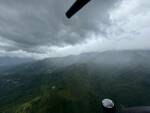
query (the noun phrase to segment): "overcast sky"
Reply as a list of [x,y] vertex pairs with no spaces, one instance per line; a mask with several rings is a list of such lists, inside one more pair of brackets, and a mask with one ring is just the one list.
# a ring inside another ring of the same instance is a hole
[[79,54],[85,52],[102,51],[109,50],[132,49],[150,49],[150,0],[93,0],[71,19],[70,20],[65,17],[65,13],[68,9],[73,4],[75,0],[0,0],[0,56],[7,56],[28,57],[32,57],[36,59],[46,58],[47,57],[64,56],[72,54]]

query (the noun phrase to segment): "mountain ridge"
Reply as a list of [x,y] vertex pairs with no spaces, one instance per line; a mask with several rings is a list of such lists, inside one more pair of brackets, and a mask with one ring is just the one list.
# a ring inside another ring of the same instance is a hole
[[115,52],[111,51],[111,52],[98,53],[92,54],[84,54],[77,56],[71,56],[60,58],[50,58],[29,63],[20,65],[13,67],[5,72],[0,74],[0,112],[5,113],[57,113],[71,113],[69,112],[78,113],[92,113],[90,112],[100,113],[102,112],[100,106],[100,100],[104,98],[111,98],[117,103],[127,106],[150,105],[149,98],[150,100],[150,91],[148,90],[150,87],[150,51],[119,51]]

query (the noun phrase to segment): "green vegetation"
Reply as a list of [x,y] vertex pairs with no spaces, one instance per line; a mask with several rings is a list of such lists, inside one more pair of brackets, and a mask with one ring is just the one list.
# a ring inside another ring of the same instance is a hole
[[[142,55],[135,51],[133,52],[125,52],[125,56],[130,56],[130,59],[128,63],[127,59],[121,59],[124,54],[119,52],[118,60],[114,59],[116,54],[110,52],[100,55],[98,54],[92,56],[93,61],[89,58],[90,56],[85,55],[84,62],[79,63],[79,57],[78,60],[71,59],[75,62],[72,64],[66,64],[66,59],[59,59],[54,61],[58,63],[48,62],[48,59],[30,64],[22,65],[16,68],[13,67],[13,73],[9,74],[2,73],[0,76],[0,113],[101,113],[101,108],[100,101],[104,98],[110,98],[114,100],[118,104],[120,104],[126,107],[131,106],[150,105],[150,62],[149,57],[150,55],[148,51]],[[103,55],[107,60],[108,56],[113,56],[113,60],[102,62],[105,60],[95,60]],[[48,66],[45,62],[51,63]],[[97,57],[93,59],[93,56]],[[9,69],[10,73],[12,70]],[[60,65],[57,67],[58,64]]]

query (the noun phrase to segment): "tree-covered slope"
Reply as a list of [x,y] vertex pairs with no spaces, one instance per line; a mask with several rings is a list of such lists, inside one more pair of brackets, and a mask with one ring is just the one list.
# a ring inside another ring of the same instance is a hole
[[0,112],[5,113],[72,113],[97,113],[101,112],[101,108],[100,103],[101,99],[106,98],[110,98],[114,100],[118,105],[129,106],[150,105],[150,56],[150,51],[109,51],[111,52],[97,53],[92,53],[84,54],[77,56],[72,56],[60,58],[47,59],[30,64],[22,65],[8,70],[12,72],[10,74],[2,73],[0,77]]

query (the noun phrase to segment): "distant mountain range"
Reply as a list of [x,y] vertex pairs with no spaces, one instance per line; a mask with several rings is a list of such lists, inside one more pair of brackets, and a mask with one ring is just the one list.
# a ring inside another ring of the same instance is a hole
[[104,98],[111,98],[116,102],[118,106],[131,106],[146,105],[150,105],[150,54],[150,50],[126,50],[122,51],[108,51],[100,53],[96,52],[94,53],[87,53],[74,56],[61,57],[53,58],[49,58],[42,60],[30,62],[23,64],[15,65],[8,68],[1,72],[0,77],[0,113],[71,113],[69,112],[78,113],[101,113],[100,101]]
[[30,62],[34,60],[29,58],[25,58],[11,57],[0,57],[0,67],[5,66],[11,66],[20,64]]
[[0,57],[0,72],[10,67],[11,67],[22,64],[27,63],[34,61],[34,59],[30,58],[25,58],[11,57]]

